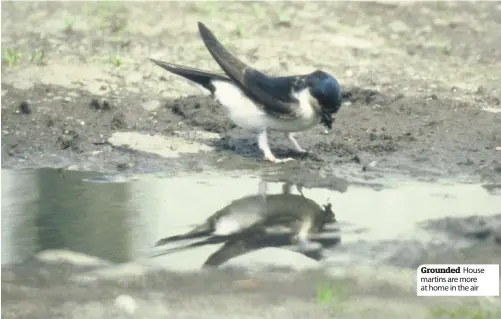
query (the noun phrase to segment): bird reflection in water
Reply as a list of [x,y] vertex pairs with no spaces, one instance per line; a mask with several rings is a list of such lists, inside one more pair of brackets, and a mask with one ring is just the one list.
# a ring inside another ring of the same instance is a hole
[[165,250],[155,255],[155,257],[191,248],[207,245],[224,243],[224,245],[207,259],[203,267],[216,267],[235,257],[266,247],[279,247],[300,253],[317,261],[322,259],[324,248],[332,247],[340,242],[339,229],[337,229],[337,223],[331,204],[321,206],[314,201],[304,196],[301,186],[295,185],[300,195],[294,194],[291,191],[293,184],[284,182],[281,194],[267,194],[267,182],[260,182],[259,194],[244,197],[233,201],[228,205],[215,213],[204,222],[185,234],[163,238],[156,243],[156,247],[188,240],[199,240],[194,242]]

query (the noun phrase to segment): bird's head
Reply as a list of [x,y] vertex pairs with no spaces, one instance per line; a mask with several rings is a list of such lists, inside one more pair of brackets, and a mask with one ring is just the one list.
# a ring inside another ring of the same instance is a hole
[[324,224],[335,223],[337,223],[336,216],[335,218],[335,214],[332,210],[332,205],[333,204],[329,203],[325,205],[324,206]]
[[317,70],[309,75],[307,78],[307,84],[309,88],[311,96],[315,99],[317,104],[322,115],[321,123],[330,129],[334,120],[333,115],[339,111],[342,103],[342,93],[340,85],[333,76],[323,71]]

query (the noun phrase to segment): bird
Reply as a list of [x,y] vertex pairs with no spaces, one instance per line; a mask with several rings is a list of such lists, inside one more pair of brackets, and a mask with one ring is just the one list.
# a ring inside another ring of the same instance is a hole
[[268,131],[275,131],[284,133],[297,152],[304,154],[309,152],[300,146],[295,137],[295,133],[308,130],[321,123],[330,130],[334,121],[334,116],[340,109],[342,102],[342,92],[341,87],[336,78],[327,72],[318,69],[308,74],[284,76],[271,76],[248,65],[236,57],[225,48],[215,36],[202,22],[198,22],[199,34],[211,56],[223,70],[225,74],[207,71],[149,58],[153,63],[170,72],[184,78],[209,91],[214,99],[225,108],[226,112],[233,123],[247,131],[257,134],[258,147],[262,151],[264,160],[274,163],[282,163],[294,160],[292,157],[278,158],[272,153],[268,141]]
[[162,251],[154,256],[159,256],[191,248],[214,244],[225,243],[221,248],[210,256],[203,266],[218,266],[230,259],[254,250],[266,247],[286,247],[290,250],[298,252],[315,259],[319,259],[323,245],[331,246],[339,242],[338,236],[331,238],[319,235],[326,225],[338,223],[330,203],[322,207],[314,201],[303,195],[290,194],[291,183],[284,183],[282,194],[265,195],[261,192],[266,189],[261,182],[259,195],[249,195],[233,201],[218,211],[187,233],[161,239],[154,244],[157,247],[181,241],[199,239],[194,242]]

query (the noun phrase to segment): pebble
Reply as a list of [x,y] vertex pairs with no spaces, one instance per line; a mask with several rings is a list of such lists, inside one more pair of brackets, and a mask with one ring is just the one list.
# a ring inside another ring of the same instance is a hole
[[106,100],[99,101],[99,100],[95,98],[91,100],[91,101],[89,104],[90,107],[96,110],[110,110],[111,108],[111,107],[110,103]]
[[22,101],[19,106],[21,113],[26,114],[30,114],[31,112],[31,108],[28,102],[26,101]]
[[137,303],[134,299],[134,298],[129,295],[126,295],[122,294],[116,298],[114,303],[116,307],[124,311],[130,315],[134,314],[137,309]]
[[88,92],[94,95],[101,96],[102,96],[108,93],[109,91],[108,87],[102,83],[96,82],[90,82],[85,88]]

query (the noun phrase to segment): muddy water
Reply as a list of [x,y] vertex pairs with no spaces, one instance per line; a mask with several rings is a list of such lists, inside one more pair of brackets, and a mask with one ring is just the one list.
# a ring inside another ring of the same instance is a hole
[[[236,172],[232,173],[203,172],[173,176],[145,175],[134,177],[113,177],[91,172],[61,171],[50,169],[30,170],[2,170],[2,264],[20,262],[44,249],[67,249],[117,262],[148,258],[156,241],[164,237],[179,234],[187,231],[230,203],[246,196],[258,194],[262,186],[259,176]],[[421,227],[423,221],[448,217],[467,217],[473,215],[489,215],[499,211],[501,196],[488,191],[480,185],[445,182],[428,183],[395,179],[386,179],[383,188],[374,189],[370,187],[350,184],[346,190],[338,191],[317,188],[303,190],[304,196],[322,205],[330,202],[339,224],[336,236],[341,236],[341,244],[329,248],[330,261],[335,261],[350,254],[351,248],[359,254],[364,249],[357,249],[359,242],[365,247],[387,241],[419,241],[423,243],[435,243],[448,240],[444,234],[434,233]],[[216,244],[160,257],[155,262],[164,263],[175,269],[198,268],[210,254],[217,250]],[[242,262],[273,263],[276,258],[276,249],[254,254],[251,259],[241,258]],[[282,183],[267,183],[267,194],[282,193]],[[281,263],[298,263],[298,254],[289,254]],[[298,191],[293,187],[293,194]]]

